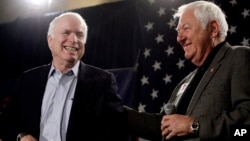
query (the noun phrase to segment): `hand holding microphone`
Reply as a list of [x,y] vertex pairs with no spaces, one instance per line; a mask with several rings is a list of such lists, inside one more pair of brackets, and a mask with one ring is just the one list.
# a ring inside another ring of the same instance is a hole
[[[168,103],[164,105],[162,113],[165,115],[170,115],[175,113],[176,111],[176,106],[175,105],[171,103]],[[166,140],[165,139],[165,136],[163,136],[162,139],[162,141]]]

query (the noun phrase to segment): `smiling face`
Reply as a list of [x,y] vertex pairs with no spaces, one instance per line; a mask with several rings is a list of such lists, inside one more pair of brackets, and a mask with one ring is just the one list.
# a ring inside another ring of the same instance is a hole
[[177,41],[183,48],[185,53],[184,55],[186,59],[191,61],[191,62],[197,66],[201,66],[214,46],[213,43],[211,36],[212,38],[212,31],[209,25],[206,29],[203,29],[201,25],[194,15],[194,13],[192,9],[187,9],[180,18],[179,21],[177,28],[178,35],[177,37]]
[[81,20],[77,17],[73,15],[66,15],[62,17],[61,17],[55,21],[54,29],[50,35],[48,35],[48,44],[52,53],[53,61],[53,65],[54,63],[55,67],[59,69],[59,68],[66,67],[70,68],[74,66],[78,60],[80,60],[83,55],[85,50],[84,37],[84,31],[83,26]]

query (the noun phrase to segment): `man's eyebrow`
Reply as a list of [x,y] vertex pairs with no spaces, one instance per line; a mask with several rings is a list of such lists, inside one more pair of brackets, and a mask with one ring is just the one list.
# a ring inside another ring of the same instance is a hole
[[186,26],[190,26],[190,24],[189,23],[185,23],[181,25],[178,25],[176,28],[177,31],[179,28],[182,28]]

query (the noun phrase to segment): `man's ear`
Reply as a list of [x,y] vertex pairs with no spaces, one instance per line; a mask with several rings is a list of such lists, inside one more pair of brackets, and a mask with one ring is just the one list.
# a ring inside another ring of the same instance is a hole
[[52,48],[51,47],[52,42],[52,38],[51,35],[48,35],[47,38],[48,45],[51,51]]
[[220,26],[218,22],[214,20],[210,22],[211,32],[211,38],[214,38],[219,36],[219,28]]

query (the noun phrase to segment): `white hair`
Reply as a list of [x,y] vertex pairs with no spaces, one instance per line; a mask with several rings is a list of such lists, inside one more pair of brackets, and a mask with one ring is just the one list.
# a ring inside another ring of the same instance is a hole
[[228,24],[226,20],[226,17],[221,8],[212,2],[206,1],[201,1],[202,0],[198,1],[192,2],[191,3],[180,6],[176,12],[173,16],[175,19],[181,17],[184,12],[189,9],[194,9],[194,14],[196,18],[200,23],[203,29],[206,29],[207,25],[210,21],[214,20],[218,22],[220,26],[219,33],[219,38],[223,39],[224,40],[226,38],[228,30]]
[[73,12],[68,12],[64,13],[54,18],[50,23],[48,30],[48,35],[52,36],[53,38],[54,34],[54,30],[56,23],[56,21],[59,21],[57,20],[65,16],[70,16],[68,15],[73,16],[74,16],[78,18],[81,22],[83,28],[83,32],[84,36],[83,42],[86,43],[88,30],[88,27],[85,21],[80,14]]

